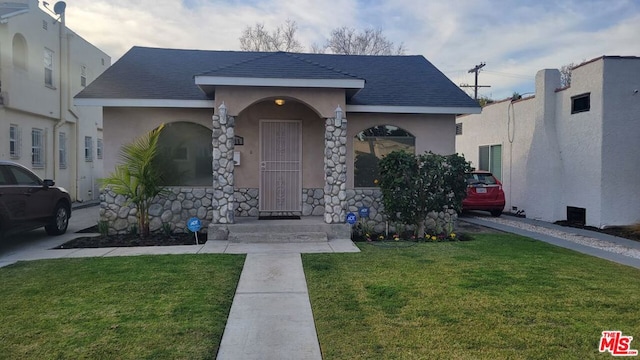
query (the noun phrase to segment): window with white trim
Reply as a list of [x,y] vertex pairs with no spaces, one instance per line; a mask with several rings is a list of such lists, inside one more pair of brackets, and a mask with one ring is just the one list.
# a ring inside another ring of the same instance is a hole
[[502,180],[502,152],[501,145],[490,145],[486,146],[479,146],[479,163],[478,170],[483,170],[491,172],[498,180]]
[[67,166],[67,140],[66,133],[60,131],[59,136],[59,165],[60,169],[65,169]]
[[99,138],[97,140],[97,144],[96,151],[97,159],[103,159],[103,140]]
[[14,124],[10,124],[9,141],[9,147],[10,147],[9,151],[11,159],[19,159],[21,154],[21,132],[19,126]]
[[82,87],[86,87],[87,77],[87,67],[83,65],[81,67],[80,80],[80,84]]
[[35,168],[40,168],[44,167],[45,163],[44,154],[44,131],[41,129],[33,128],[32,131],[32,166]]
[[88,136],[85,136],[85,162],[89,162],[93,161],[93,144],[92,137]]
[[53,77],[53,51],[49,49],[45,48],[44,51],[44,81],[46,86],[52,87],[54,86]]

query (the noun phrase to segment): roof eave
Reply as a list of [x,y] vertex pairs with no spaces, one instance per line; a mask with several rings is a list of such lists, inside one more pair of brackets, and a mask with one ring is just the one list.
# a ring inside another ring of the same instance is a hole
[[73,102],[76,106],[112,107],[138,107],[161,108],[214,108],[215,104],[215,100],[188,100],[166,99],[126,99],[104,98],[75,98]]
[[429,106],[399,106],[377,105],[346,105],[346,112],[359,113],[390,113],[413,114],[451,114],[455,115],[470,114],[481,114],[481,107],[465,107]]
[[10,18],[23,14],[30,12],[28,8],[25,9],[19,10],[9,13],[0,16],[0,23],[4,24],[7,23]]

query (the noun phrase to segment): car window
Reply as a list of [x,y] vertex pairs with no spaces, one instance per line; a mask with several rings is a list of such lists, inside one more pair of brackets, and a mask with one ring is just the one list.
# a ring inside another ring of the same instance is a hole
[[496,181],[492,174],[488,173],[473,173],[468,176],[467,180],[468,184],[480,184],[491,185],[496,184]]
[[18,185],[41,185],[41,182],[39,178],[33,174],[25,170],[18,167],[13,166],[9,166],[8,168],[14,176]]
[[5,171],[5,166],[0,166],[0,185],[9,185],[11,184],[11,180],[8,175]]

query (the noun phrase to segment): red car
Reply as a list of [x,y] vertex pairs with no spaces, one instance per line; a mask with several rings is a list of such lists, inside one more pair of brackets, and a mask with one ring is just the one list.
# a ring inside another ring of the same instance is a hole
[[474,171],[468,175],[467,181],[468,185],[467,190],[467,195],[463,202],[463,211],[468,210],[478,210],[489,211],[493,217],[497,217],[501,215],[504,209],[505,203],[505,195],[500,181],[487,171]]

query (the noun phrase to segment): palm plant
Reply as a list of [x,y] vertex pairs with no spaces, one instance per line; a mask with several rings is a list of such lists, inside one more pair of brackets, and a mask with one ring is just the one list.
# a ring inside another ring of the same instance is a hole
[[157,147],[160,134],[164,127],[163,123],[159,127],[138,138],[131,143],[122,146],[119,153],[122,164],[116,166],[115,171],[105,178],[100,180],[103,188],[108,188],[116,194],[125,196],[127,203],[133,203],[137,212],[139,236],[143,238],[148,236],[150,232],[149,225],[149,216],[148,209],[155,197],[165,192],[166,188],[162,184],[161,173],[154,163],[154,159],[157,154]]

